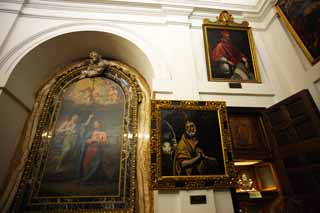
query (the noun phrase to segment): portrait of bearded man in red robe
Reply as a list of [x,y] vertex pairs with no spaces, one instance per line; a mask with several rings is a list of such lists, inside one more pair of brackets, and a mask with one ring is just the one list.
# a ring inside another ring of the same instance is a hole
[[214,72],[213,76],[217,78],[227,78],[235,80],[250,80],[254,79],[254,76],[250,69],[246,55],[241,51],[239,49],[236,45],[232,43],[231,39],[230,32],[226,30],[220,32],[221,36],[220,40],[213,49],[210,56],[213,63]]

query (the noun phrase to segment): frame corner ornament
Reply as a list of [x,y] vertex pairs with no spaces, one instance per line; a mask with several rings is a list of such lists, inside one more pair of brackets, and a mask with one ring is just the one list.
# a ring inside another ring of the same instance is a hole
[[216,17],[216,21],[210,21],[210,20],[206,18],[203,20],[203,24],[211,24],[229,26],[247,27],[249,27],[249,23],[246,21],[241,22],[243,23],[238,23],[234,21],[234,18],[232,14],[225,10],[224,10],[220,12],[219,16]]

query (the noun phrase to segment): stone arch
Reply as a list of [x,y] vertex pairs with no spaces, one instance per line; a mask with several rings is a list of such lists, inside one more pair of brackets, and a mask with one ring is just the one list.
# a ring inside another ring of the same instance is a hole
[[[159,59],[158,53],[146,42],[135,34],[117,26],[106,24],[101,24],[86,22],[82,22],[63,25],[43,31],[27,39],[20,43],[8,52],[0,61],[0,86],[4,86],[6,91],[8,91],[15,96],[15,99],[19,100],[19,104],[23,104],[25,108],[31,109],[34,103],[34,98],[35,92],[41,85],[44,80],[58,69],[61,69],[60,65],[64,65],[71,62],[83,59],[85,56],[75,52],[73,57],[61,61],[57,61],[49,67],[46,64],[50,58],[48,55],[41,55],[41,53],[46,52],[48,46],[53,41],[63,40],[67,36],[74,36],[86,34],[89,36],[98,36],[110,39],[116,39],[118,44],[124,41],[122,48],[131,45],[130,48],[140,55],[142,63],[138,66],[133,65],[139,72],[140,77],[148,89],[147,95],[150,99],[150,88],[154,79],[161,78],[171,78],[169,73],[165,73],[165,65]],[[139,137],[148,139],[149,135],[148,128],[144,127],[144,132],[139,133]],[[144,201],[143,199],[139,199],[140,206],[146,209],[150,209],[149,203]],[[122,59],[119,55],[111,55],[111,58],[121,61],[132,66],[130,62]],[[143,154],[137,156],[146,156],[146,147],[137,148]],[[14,151],[8,154],[8,159],[2,159],[8,163],[11,159]],[[138,173],[138,181],[148,178]],[[148,186],[144,184],[139,186],[144,192]],[[141,165],[137,168],[146,171],[146,165]],[[85,50],[94,50],[95,48],[88,46]],[[142,70],[138,69],[143,65],[147,65]],[[104,57],[109,58],[110,55],[104,53]],[[31,72],[26,72],[26,67],[30,68]],[[1,205],[6,204],[6,200],[2,200]],[[17,142],[11,147],[17,147]],[[22,133],[17,131],[16,136]],[[8,170],[12,172],[12,167]],[[145,110],[149,110],[147,106]],[[30,79],[35,81],[28,81]],[[6,170],[9,168],[2,168]],[[114,49],[110,49],[110,52]],[[148,122],[146,119],[144,122]],[[7,128],[11,128],[9,125]]]
[[152,79],[162,78],[163,79],[171,79],[171,74],[167,70],[166,65],[158,58],[162,58],[160,52],[156,50],[151,44],[135,33],[123,27],[108,23],[98,24],[94,22],[78,22],[61,25],[41,31],[24,40],[8,51],[0,60],[0,86],[4,86],[8,80],[10,76],[14,71],[16,67],[27,55],[32,54],[32,51],[39,46],[59,36],[62,36],[69,33],[82,32],[88,32],[86,31],[106,33],[123,39],[134,45],[136,49],[140,51],[141,54],[145,56],[146,63],[149,64],[147,67],[148,72],[145,72],[137,67],[149,84],[152,86]]

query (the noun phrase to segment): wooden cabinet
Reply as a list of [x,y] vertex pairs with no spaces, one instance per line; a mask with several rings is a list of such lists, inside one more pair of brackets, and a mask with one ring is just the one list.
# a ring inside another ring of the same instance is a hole
[[[258,200],[254,200],[249,198],[245,199],[237,193],[234,193],[235,200],[238,200],[238,209],[255,209],[258,205],[259,209],[252,212],[267,212],[279,208],[273,212],[280,212],[300,213],[308,212],[320,212],[320,146],[320,114],[312,99],[310,94],[306,89],[300,92],[282,101],[267,109],[263,108],[249,108],[229,107],[228,112],[234,151],[234,160],[240,162],[245,162],[249,160],[257,160],[259,163],[252,166],[255,174],[259,166],[266,162],[273,166],[275,172],[267,175],[275,176],[279,181],[280,188],[280,193],[276,193],[273,198],[267,202],[266,198]],[[261,183],[256,176],[256,187],[261,191]],[[242,172],[239,166],[238,171]],[[263,171],[266,168],[260,167]]]
[[320,195],[319,197],[320,189],[320,119],[319,112],[307,90],[304,90],[282,101],[266,110],[267,122],[267,126],[271,129],[272,137],[270,141],[273,148],[273,159],[279,178],[282,189],[283,196],[286,203],[286,208],[293,212],[320,212]]
[[236,164],[236,170],[238,174],[238,186],[232,194],[235,206],[235,212],[250,213],[254,212],[261,213],[269,212],[270,208],[279,195],[279,185],[271,162],[272,158],[272,151],[270,145],[270,140],[266,126],[265,108],[239,107],[228,107],[228,115],[233,145],[234,160]]
[[265,159],[271,157],[271,152],[265,128],[265,124],[263,115],[265,108],[234,107],[228,107],[228,114],[232,140],[233,144],[233,151],[235,159]]
[[272,210],[275,210],[276,205],[275,204],[276,200],[279,198],[280,194],[279,192],[280,190],[278,182],[277,177],[274,171],[271,163],[265,162],[262,162],[251,165],[243,166],[236,166],[236,170],[238,174],[238,186],[233,194],[234,200],[236,200],[237,206],[235,207],[236,211],[234,212],[250,213],[255,212],[268,213]]

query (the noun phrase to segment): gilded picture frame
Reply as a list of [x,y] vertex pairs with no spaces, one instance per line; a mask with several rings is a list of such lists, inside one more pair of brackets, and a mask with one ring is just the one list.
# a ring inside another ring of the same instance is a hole
[[305,55],[312,65],[316,64],[320,59],[320,43],[319,39],[320,35],[320,27],[319,29],[320,21],[320,2],[316,0],[295,1],[283,0],[279,0],[275,6],[276,10],[286,27],[301,48]]
[[91,52],[89,58],[69,66],[51,78],[38,93],[32,119],[34,127],[25,137],[31,139],[31,149],[18,188],[11,206],[10,212],[95,212],[130,213],[136,210],[136,152],[138,121],[138,107],[142,99],[142,92],[134,75],[119,62],[102,59],[98,53]]
[[261,83],[261,79],[259,69],[251,27],[249,27],[249,22],[242,22],[241,24],[234,22],[231,14],[226,11],[222,11],[216,21],[212,23],[209,19],[204,19],[202,27],[204,40],[206,62],[207,66],[207,75],[209,81],[218,81],[246,83]]
[[279,189],[279,185],[276,174],[273,168],[271,163],[267,162],[265,163],[261,163],[254,166],[258,182],[259,190],[262,191],[278,191]]
[[200,189],[234,187],[236,186],[236,180],[234,166],[232,156],[232,144],[231,142],[225,102],[195,101],[183,101],[153,100],[151,104],[151,177],[153,189],[166,189],[170,190],[185,189]]

